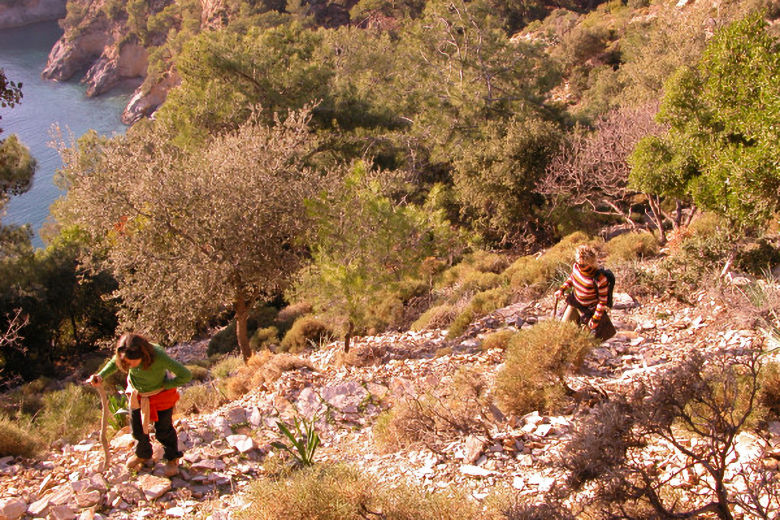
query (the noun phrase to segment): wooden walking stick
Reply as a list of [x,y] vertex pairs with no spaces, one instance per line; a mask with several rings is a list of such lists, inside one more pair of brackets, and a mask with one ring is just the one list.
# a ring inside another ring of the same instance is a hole
[[110,447],[107,435],[107,431],[109,420],[109,413],[110,413],[108,400],[105,388],[101,385],[96,387],[100,396],[102,412],[101,422],[100,439],[104,453],[104,460],[100,470],[101,472],[105,472],[108,468],[110,461]]
[[555,297],[554,302],[554,307],[552,313],[552,318],[556,318],[557,314],[558,298],[559,297]]

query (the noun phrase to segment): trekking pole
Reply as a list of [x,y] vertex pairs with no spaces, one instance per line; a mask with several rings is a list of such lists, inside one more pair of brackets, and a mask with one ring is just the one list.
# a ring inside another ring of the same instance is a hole
[[555,297],[554,302],[554,307],[552,313],[552,318],[556,318],[557,314],[558,298],[559,297]]
[[104,460],[100,470],[100,472],[105,472],[108,468],[110,461],[110,446],[108,441],[107,432],[110,410],[107,395],[104,387],[101,385],[96,387],[100,396],[102,412],[101,422],[100,439],[104,453]]

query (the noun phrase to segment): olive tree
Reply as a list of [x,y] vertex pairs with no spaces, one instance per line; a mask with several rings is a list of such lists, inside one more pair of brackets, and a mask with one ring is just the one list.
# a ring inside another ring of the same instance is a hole
[[65,183],[69,191],[65,201],[57,210],[59,220],[79,224],[104,251],[105,262],[118,279],[122,325],[139,328],[167,340],[184,339],[230,304],[236,313],[238,343],[245,360],[251,355],[247,333],[248,310],[258,299],[279,294],[289,273],[294,273],[299,251],[296,238],[305,227],[304,200],[319,188],[321,175],[305,165],[316,144],[309,130],[310,112],[308,108],[290,114],[283,122],[277,118],[272,126],[262,124],[259,112],[233,132],[216,137],[199,150],[184,152],[173,143],[172,135],[156,127],[136,127],[124,137],[99,142],[94,135],[81,141],[78,148],[63,149]]
[[667,82],[657,121],[669,127],[661,136],[644,138],[630,158],[632,184],[652,189],[659,195],[686,194],[699,206],[728,218],[736,226],[748,227],[764,219],[778,209],[780,188],[778,140],[780,136],[780,98],[776,95],[780,88],[780,57],[777,38],[771,35],[761,13],[755,13],[724,28],[713,37],[695,67],[681,67]]

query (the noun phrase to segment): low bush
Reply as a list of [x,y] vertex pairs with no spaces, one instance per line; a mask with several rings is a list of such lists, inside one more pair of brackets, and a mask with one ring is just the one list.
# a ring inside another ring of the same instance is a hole
[[279,343],[279,330],[274,325],[269,327],[261,328],[257,329],[250,339],[249,344],[252,351],[256,351],[270,348],[271,346]]
[[658,253],[659,245],[657,238],[650,232],[645,231],[643,232],[637,232],[625,233],[614,238],[606,243],[605,247],[607,254],[607,263],[625,262],[652,256]]
[[451,339],[458,337],[465,332],[469,324],[478,318],[505,306],[511,302],[511,292],[506,288],[499,287],[475,294],[465,309],[458,314],[451,324],[449,328],[447,337]]
[[355,346],[346,353],[339,351],[336,356],[335,363],[345,366],[362,367],[374,365],[381,363],[388,351],[387,345],[381,344],[369,343]]
[[373,335],[392,327],[396,327],[403,321],[404,315],[404,305],[400,298],[390,293],[379,296],[377,302],[366,312],[366,320],[364,332],[369,335]]
[[446,382],[439,387],[429,388],[417,395],[408,395],[398,400],[390,410],[380,414],[373,428],[374,443],[383,451],[389,452],[409,445],[422,444],[434,451],[440,450],[447,442],[471,433],[487,431],[488,427],[484,418],[490,416],[486,385],[482,375],[472,370],[460,369]]
[[418,331],[429,329],[435,329],[447,327],[457,315],[455,306],[451,304],[445,303],[444,304],[436,305],[429,308],[411,325],[411,330]]
[[[629,398],[613,397],[594,408],[589,417],[577,426],[560,457],[561,464],[570,472],[566,487],[579,491],[587,483],[588,507],[601,512],[604,518],[693,518],[702,516],[702,504],[706,504],[713,518],[731,519],[738,510],[749,518],[769,518],[766,512],[780,505],[776,480],[755,476],[767,474],[759,458],[725,456],[735,452],[740,433],[756,426],[757,403],[755,396],[759,388],[759,353],[753,352],[737,355],[727,353],[706,357],[696,351],[678,364],[656,375],[635,390]],[[673,476],[697,474],[696,480],[707,485],[680,486]],[[662,445],[672,453],[643,448]],[[669,468],[664,463],[670,459],[680,461]]]
[[211,371],[212,376],[217,379],[225,379],[231,375],[244,365],[243,361],[240,356],[226,356],[218,361],[212,366]]
[[333,335],[333,331],[322,321],[313,316],[309,315],[298,318],[284,337],[281,342],[279,350],[282,352],[298,353],[303,351],[313,343],[317,343],[323,340],[329,340]]
[[496,377],[495,395],[499,403],[506,412],[521,415],[536,410],[546,412],[558,411],[563,403],[567,389],[564,383],[564,375],[580,367],[586,354],[597,343],[592,335],[573,323],[549,320],[539,323],[531,328],[522,330],[511,338],[507,351],[505,364]]
[[28,421],[24,421],[17,419],[13,420],[4,415],[0,415],[0,457],[11,456],[19,456],[30,457],[36,454],[41,447],[34,431]]
[[274,354],[266,349],[250,357],[245,366],[240,367],[232,377],[228,378],[226,384],[227,394],[230,399],[235,399],[253,389],[263,385],[269,385],[278,379],[285,372],[305,368],[315,370],[309,361],[286,353]]
[[52,381],[44,376],[25,384],[0,396],[0,411],[4,412],[11,416],[19,414],[33,416],[43,407],[43,398],[44,392],[51,386]]
[[181,396],[176,406],[176,411],[181,414],[185,415],[210,412],[214,410],[228,401],[227,397],[216,385],[209,383],[186,386],[181,392]]
[[[227,326],[215,334],[210,340],[207,349],[207,353],[209,356],[237,351],[238,347],[236,332],[236,323],[233,319]],[[247,322],[247,333],[251,338],[257,329],[272,326],[279,313],[276,308],[265,304],[261,304],[250,310]]]
[[300,317],[312,313],[313,310],[312,305],[307,302],[297,302],[281,309],[275,319],[274,324],[282,335],[287,332],[294,322]]
[[252,486],[248,495],[249,506],[236,516],[241,520],[276,520],[282,518],[289,520],[364,520],[368,518],[379,518],[390,520],[461,520],[476,519],[480,517],[476,507],[465,497],[437,493],[433,494],[405,484],[390,486],[379,484],[375,478],[348,467],[338,465],[334,466],[315,466],[291,473],[285,478],[260,480]]
[[35,431],[46,444],[58,439],[63,439],[69,442],[77,442],[84,438],[86,434],[94,430],[99,426],[100,416],[100,403],[96,392],[92,391],[81,385],[68,384],[63,390],[48,393],[43,396],[43,407],[35,420]]
[[591,241],[587,235],[581,232],[576,232],[569,235],[538,257],[534,255],[522,257],[517,260],[504,271],[504,275],[510,282],[511,287],[515,290],[529,290],[534,294],[540,294],[559,285],[569,274],[574,258],[574,252],[577,246],[589,242],[597,245],[597,241]]
[[507,348],[511,338],[517,333],[512,330],[501,330],[487,335],[483,340],[480,346],[482,350],[489,350],[497,348],[503,350]]
[[206,380],[209,376],[209,370],[201,366],[193,364],[189,364],[185,367],[191,372],[193,381],[202,381]]

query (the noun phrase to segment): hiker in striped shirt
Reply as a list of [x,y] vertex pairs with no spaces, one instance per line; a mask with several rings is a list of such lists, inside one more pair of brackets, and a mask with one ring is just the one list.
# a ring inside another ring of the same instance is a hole
[[555,298],[562,298],[568,289],[573,289],[566,299],[567,305],[562,320],[586,324],[590,330],[595,330],[607,308],[609,288],[609,281],[603,273],[597,273],[598,267],[596,250],[592,246],[582,245],[575,250],[575,263],[568,278],[555,294]]

